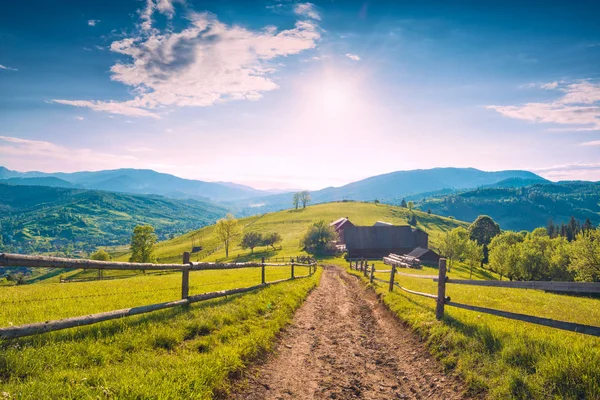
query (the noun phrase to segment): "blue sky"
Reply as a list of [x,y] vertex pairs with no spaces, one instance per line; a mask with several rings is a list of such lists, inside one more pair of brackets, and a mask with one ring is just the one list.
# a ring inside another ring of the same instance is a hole
[[40,1],[6,2],[0,15],[0,164],[15,170],[70,171],[126,167],[150,168],[188,178],[245,183],[260,188],[323,188],[397,170],[443,166],[474,167],[486,170],[528,169],[554,180],[577,179],[600,180],[600,12],[599,2],[393,1],[230,1],[224,2],[156,0],[124,1]]

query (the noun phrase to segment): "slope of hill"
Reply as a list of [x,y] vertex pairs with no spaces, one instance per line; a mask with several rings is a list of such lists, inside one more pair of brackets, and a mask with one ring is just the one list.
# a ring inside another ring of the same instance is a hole
[[[75,186],[83,188],[138,194],[155,194],[169,196],[173,193],[178,195],[172,197],[202,198],[216,200],[233,200],[265,195],[269,193],[246,186],[228,183],[207,182],[180,178],[173,175],[161,173],[151,170],[123,169],[66,173],[19,172],[0,167],[0,179],[21,178],[25,179],[54,177],[70,183]],[[11,183],[20,184],[17,180]]]
[[[418,199],[420,193],[471,188],[494,184],[507,179],[514,178],[523,179],[524,183],[531,181],[548,182],[532,172],[521,170],[489,172],[471,168],[432,168],[434,169],[401,171],[375,176],[339,187],[330,187],[320,190],[311,192],[312,201],[317,203],[330,201],[353,200],[370,201],[376,199],[389,204],[399,204],[404,197],[412,196]],[[255,208],[259,203],[264,211],[272,211],[291,206],[291,197],[289,193],[238,201],[233,204],[242,209],[251,207]]]
[[461,220],[472,221],[482,214],[489,215],[500,224],[501,228],[509,230],[530,230],[546,225],[549,219],[553,219],[555,223],[565,223],[573,216],[582,222],[589,218],[594,225],[600,224],[600,183],[586,182],[560,182],[537,184],[519,188],[509,187],[483,188],[443,196],[431,197],[419,203],[418,208],[431,211],[436,214],[456,217]]
[[27,252],[60,250],[71,245],[74,249],[84,249],[91,250],[100,245],[115,245],[128,243],[133,227],[141,223],[148,223],[154,226],[159,237],[163,238],[213,223],[217,219],[225,215],[226,210],[218,205],[192,200],[175,200],[153,195],[135,195],[78,189],[56,188],[41,186],[17,186],[0,184],[0,235],[6,251],[21,250]]
[[[272,232],[279,232],[283,239],[281,251],[262,247],[255,249],[254,255],[250,257],[250,250],[244,250],[239,246],[240,236],[236,239],[230,249],[230,260],[241,260],[256,259],[263,256],[267,257],[296,256],[304,253],[300,242],[309,225],[321,219],[330,222],[341,217],[347,217],[354,223],[360,225],[371,225],[380,220],[385,221],[398,225],[407,225],[412,212],[405,208],[381,204],[350,202],[335,202],[310,206],[305,209],[293,210],[287,210],[251,217],[243,218],[238,221],[240,227],[245,227],[243,231],[254,231],[263,233]],[[215,234],[213,225],[186,234],[158,244],[156,254],[162,262],[179,262],[184,251],[191,251],[192,241],[203,246],[204,250],[200,253],[192,254],[192,259],[221,260],[225,259],[225,252]],[[430,247],[435,248],[441,234],[458,226],[466,226],[466,222],[415,211],[418,227],[429,233],[430,237]],[[126,259],[129,255],[123,255],[121,259]]]
[[21,178],[13,177],[15,178],[0,179],[0,183],[4,183],[13,185],[36,186],[60,187],[69,188],[73,188],[77,187],[77,185],[59,178],[53,177],[35,177]]

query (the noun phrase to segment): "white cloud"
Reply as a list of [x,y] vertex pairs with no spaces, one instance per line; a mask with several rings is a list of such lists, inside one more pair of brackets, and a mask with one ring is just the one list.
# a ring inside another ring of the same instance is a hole
[[101,20],[97,20],[91,19],[87,21],[88,26],[92,26],[92,27],[96,26],[100,21],[101,23]]
[[9,67],[4,65],[0,64],[0,70],[17,71],[18,71],[18,69]]
[[[111,67],[111,79],[129,85],[137,95],[132,101],[53,100],[58,103],[124,115],[159,117],[155,109],[170,106],[209,106],[217,102],[245,99],[256,100],[261,98],[263,92],[278,89],[277,84],[269,77],[275,70],[272,60],[276,58],[296,54],[315,47],[320,35],[316,25],[307,21],[297,21],[294,28],[280,31],[271,26],[259,31],[254,31],[238,26],[230,26],[220,22],[215,16],[208,13],[191,13],[188,17],[191,26],[179,32],[168,30],[161,33],[154,29],[144,34],[113,42],[110,47],[111,51],[130,57],[131,62],[119,62]],[[147,5],[158,7],[154,2],[148,1]]]
[[148,31],[152,29],[152,16],[156,10],[161,14],[165,15],[168,19],[172,19],[175,13],[174,3],[178,2],[184,4],[186,0],[146,0],[146,4],[143,10],[139,10],[140,18],[142,22],[140,26],[142,30]]
[[588,131],[600,130],[600,84],[589,80],[583,80],[574,82],[552,82],[538,86],[547,90],[554,90],[562,93],[562,97],[550,102],[527,103],[522,105],[508,106],[491,105],[485,107],[494,110],[507,117],[538,123],[548,123],[577,126],[563,130]]
[[546,178],[554,181],[563,180],[589,180],[596,181],[600,180],[600,163],[574,163],[570,164],[565,164],[542,168],[532,169],[532,171]]
[[85,119],[85,118],[81,116],[76,116],[78,117],[74,117],[78,120],[81,121]]
[[319,14],[316,10],[314,4],[310,3],[300,3],[295,6],[294,11],[297,15],[301,16],[305,16],[316,20],[321,20],[321,18]]
[[358,55],[349,53],[348,52],[345,56],[349,58],[354,61],[360,61],[361,59]]
[[600,146],[600,140],[595,140],[597,141],[592,141],[580,143],[579,145],[582,146]]

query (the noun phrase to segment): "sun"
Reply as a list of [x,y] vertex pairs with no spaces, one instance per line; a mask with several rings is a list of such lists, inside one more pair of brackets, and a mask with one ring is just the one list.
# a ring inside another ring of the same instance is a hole
[[351,92],[350,87],[342,81],[329,79],[323,82],[317,87],[314,95],[316,104],[322,111],[331,113],[336,112],[347,111],[351,103],[353,95]]

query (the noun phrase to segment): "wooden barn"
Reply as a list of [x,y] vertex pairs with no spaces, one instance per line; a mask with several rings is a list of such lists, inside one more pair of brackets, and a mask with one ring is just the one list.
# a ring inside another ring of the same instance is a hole
[[420,247],[424,249],[428,249],[428,234],[420,229],[409,226],[375,225],[377,226],[349,226],[344,228],[344,239],[349,258],[383,258],[391,253],[400,254],[407,254]]

